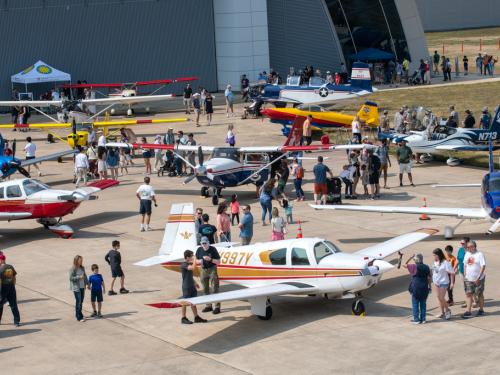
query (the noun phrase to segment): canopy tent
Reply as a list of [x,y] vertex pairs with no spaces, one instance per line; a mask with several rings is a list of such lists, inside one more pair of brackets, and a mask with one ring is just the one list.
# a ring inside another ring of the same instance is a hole
[[71,82],[71,75],[67,73],[61,71],[51,66],[40,60],[31,66],[16,74],[11,76],[12,86],[16,83],[20,84],[24,84],[27,92],[27,85],[29,84],[40,83],[68,81]]
[[355,54],[349,56],[350,60],[359,61],[384,61],[391,60],[395,59],[395,55],[391,53],[379,49],[373,48],[367,48]]

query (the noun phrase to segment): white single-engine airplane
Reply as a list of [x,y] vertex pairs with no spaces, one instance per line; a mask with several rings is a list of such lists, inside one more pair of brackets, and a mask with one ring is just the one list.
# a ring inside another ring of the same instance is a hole
[[71,227],[62,224],[62,217],[74,212],[83,201],[98,199],[94,194],[104,189],[118,184],[119,182],[115,180],[101,180],[79,188],[73,191],[52,189],[47,185],[37,180],[27,178],[1,182],[0,185],[0,221],[7,221],[27,219],[35,219],[43,226],[59,236],[63,238],[71,238],[74,232]]
[[351,205],[310,205],[312,208],[319,209],[368,212],[389,213],[416,214],[424,214],[442,216],[455,217],[461,220],[454,226],[445,226],[444,231],[444,236],[447,240],[452,238],[456,229],[464,220],[469,219],[486,220],[492,223],[486,234],[494,234],[500,227],[500,172],[494,170],[493,155],[493,145],[491,140],[489,146],[489,171],[483,178],[481,183],[475,184],[471,183],[461,184],[435,185],[433,187],[455,187],[460,188],[481,187],[481,207],[477,208],[437,207],[417,207],[383,206]]
[[[248,300],[251,305],[251,312],[262,319],[270,319],[272,315],[270,298],[279,295],[302,295],[319,294],[329,298],[355,298],[352,308],[353,315],[361,315],[365,313],[365,307],[360,298],[360,292],[377,284],[384,273],[395,267],[383,259],[436,233],[436,229],[422,229],[393,238],[380,244],[371,246],[351,254],[343,253],[330,241],[320,238],[303,238],[261,243],[245,246],[237,246],[233,243],[216,243],[222,262],[217,266],[220,280],[246,287],[245,289],[151,304],[151,306],[161,308],[171,308],[189,305],[211,304],[234,300]],[[168,269],[179,271],[184,251],[188,249],[196,251],[197,247],[193,211],[193,206],[190,202],[172,205],[163,240],[158,255],[135,264],[141,266],[151,266],[159,264]]]

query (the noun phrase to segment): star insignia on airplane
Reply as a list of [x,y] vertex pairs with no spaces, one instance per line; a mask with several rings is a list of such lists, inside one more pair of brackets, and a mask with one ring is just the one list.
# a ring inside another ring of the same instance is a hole
[[192,235],[194,233],[191,233],[187,231],[183,232],[178,233],[185,239],[183,240],[188,240]]
[[327,97],[329,93],[327,88],[325,87],[323,87],[319,89],[319,95],[322,97]]

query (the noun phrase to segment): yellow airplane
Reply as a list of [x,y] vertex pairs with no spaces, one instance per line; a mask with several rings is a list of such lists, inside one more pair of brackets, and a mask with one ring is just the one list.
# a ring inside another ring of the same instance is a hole
[[[312,115],[312,128],[316,130],[342,128],[350,128],[353,120],[354,116],[332,111],[326,111],[323,107],[316,105],[308,105],[304,104],[294,108],[267,108],[261,111],[263,115],[269,118],[272,123],[279,123],[285,128],[292,125],[297,117],[301,117],[305,119],[308,115]],[[361,122],[372,128],[377,128],[379,124],[379,120],[378,107],[376,103],[367,101],[361,107],[357,114]]]
[[62,141],[67,143],[72,149],[76,146],[86,146],[89,134],[91,129],[94,128],[102,129],[105,135],[107,135],[109,130],[129,126],[148,124],[184,122],[188,121],[188,118],[174,118],[164,119],[158,119],[129,120],[107,121],[99,121],[75,124],[69,122],[65,123],[45,123],[23,124],[0,124],[0,129],[40,129],[44,130],[48,129],[69,128],[73,128],[72,133],[68,134],[67,139],[65,140],[57,135],[49,131],[50,134]]
[[[360,299],[361,292],[374,286],[379,282],[383,274],[394,268],[392,264],[383,259],[395,254],[399,251],[436,233],[436,229],[420,229],[365,248],[351,254],[341,252],[339,248],[327,239],[319,238],[300,238],[238,246],[234,243],[223,242],[213,245],[218,250],[219,258],[207,256],[204,261],[216,264],[220,280],[247,288],[218,293],[149,304],[158,308],[172,308],[191,305],[210,305],[233,300],[249,300],[251,307],[251,312],[262,319],[270,319],[272,315],[271,298],[280,295],[323,295],[329,299],[340,299],[351,298],[355,300],[352,305],[352,314],[357,315],[365,315],[365,308]],[[159,254],[135,264],[141,266],[160,265],[167,269],[179,272],[185,250],[198,251],[192,203],[172,204]],[[193,271],[196,276],[201,265],[195,265]]]

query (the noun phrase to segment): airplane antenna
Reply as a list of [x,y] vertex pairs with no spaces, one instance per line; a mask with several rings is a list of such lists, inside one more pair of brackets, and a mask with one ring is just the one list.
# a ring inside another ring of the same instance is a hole
[[494,172],[494,167],[493,150],[493,144],[492,137],[490,137],[489,140],[489,171],[490,173]]

